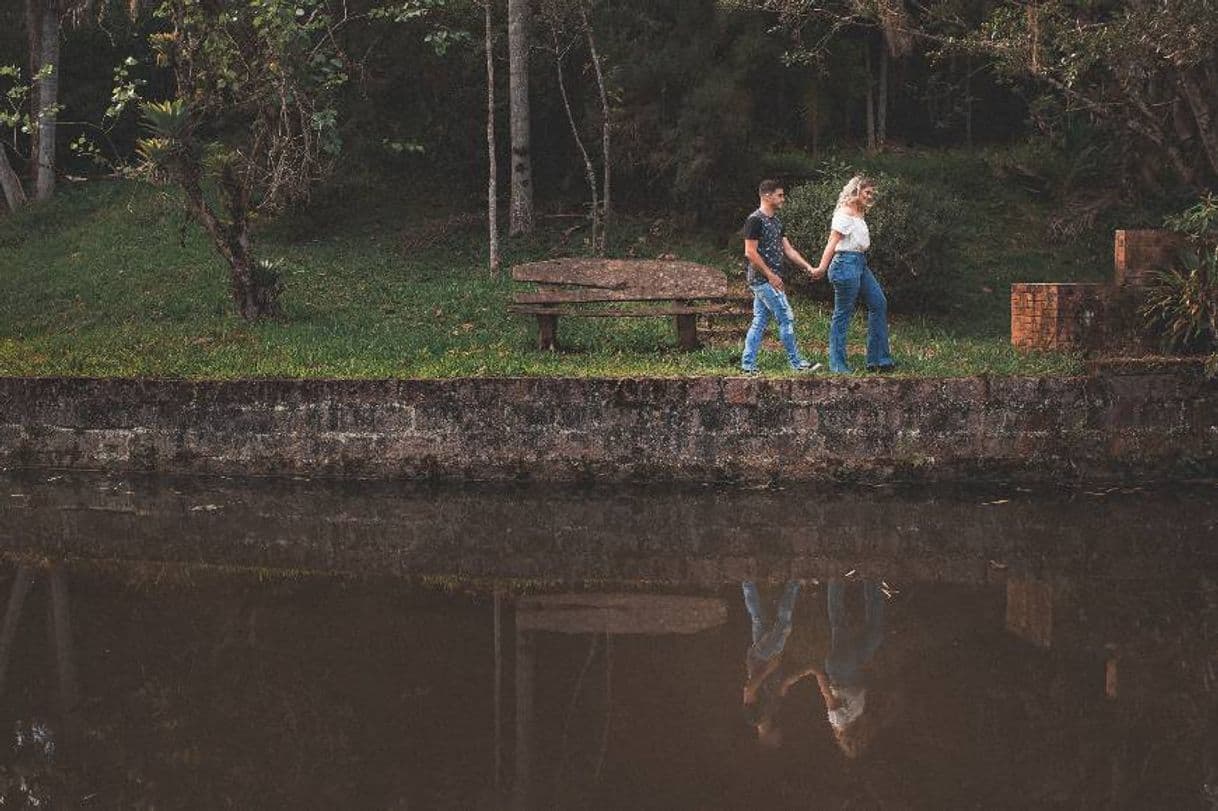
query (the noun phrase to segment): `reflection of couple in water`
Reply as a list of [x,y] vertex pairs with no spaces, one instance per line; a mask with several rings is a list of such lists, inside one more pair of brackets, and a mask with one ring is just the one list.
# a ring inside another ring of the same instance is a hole
[[791,687],[807,676],[815,676],[839,747],[849,757],[857,757],[866,746],[874,725],[874,709],[868,714],[866,667],[883,641],[885,597],[878,581],[861,582],[863,610],[862,616],[848,610],[848,584],[840,579],[832,579],[827,587],[827,610],[830,628],[829,649],[822,666],[812,663],[793,673],[783,662],[787,642],[792,630],[793,615],[801,584],[796,581],[787,581],[777,602],[773,619],[768,622],[757,586],[751,580],[742,583],[744,599],[752,623],[752,642],[746,654],[747,678],[743,693],[745,718],[756,729],[760,744],[773,747],[782,744],[782,734],[774,721],[778,708]]

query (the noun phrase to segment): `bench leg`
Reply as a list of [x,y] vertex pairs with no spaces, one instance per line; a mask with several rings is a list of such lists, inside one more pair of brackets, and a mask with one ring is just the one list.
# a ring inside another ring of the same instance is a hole
[[540,314],[537,316],[538,322],[538,349],[542,351],[557,351],[557,315],[548,315]]
[[697,335],[697,316],[692,314],[687,315],[679,315],[675,316],[678,341],[679,347],[684,350],[692,350],[697,349],[699,345]]

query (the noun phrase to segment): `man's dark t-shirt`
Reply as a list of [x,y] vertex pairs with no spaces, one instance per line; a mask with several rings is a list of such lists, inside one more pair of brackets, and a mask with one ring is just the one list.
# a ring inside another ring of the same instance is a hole
[[[777,216],[769,217],[759,209],[748,217],[743,230],[744,239],[758,239],[758,251],[761,257],[776,274],[782,270],[784,229],[781,221]],[[759,284],[767,281],[764,275],[746,259],[746,280],[749,285]]]

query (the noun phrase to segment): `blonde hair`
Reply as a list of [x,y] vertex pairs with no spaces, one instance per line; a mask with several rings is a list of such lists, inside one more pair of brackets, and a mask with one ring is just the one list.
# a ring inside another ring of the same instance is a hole
[[861,199],[862,193],[866,188],[875,188],[875,183],[869,176],[859,174],[854,176],[845,184],[840,193],[836,204],[835,211],[844,207],[849,204],[855,204]]

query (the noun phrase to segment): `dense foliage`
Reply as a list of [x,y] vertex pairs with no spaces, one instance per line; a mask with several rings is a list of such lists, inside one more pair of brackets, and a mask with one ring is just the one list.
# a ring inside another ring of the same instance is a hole
[[1186,247],[1182,250],[1178,267],[1157,272],[1150,294],[1143,308],[1143,314],[1169,350],[1189,352],[1218,352],[1218,197],[1210,195],[1194,206],[1169,220],[1167,224],[1187,238]]
[[[963,203],[945,186],[913,182],[881,171],[875,177],[877,188],[876,205],[867,215],[873,243],[869,263],[885,285],[894,309],[937,310],[936,293],[944,282],[940,271],[947,249],[958,230],[953,228],[964,215]],[[843,184],[855,171],[849,166],[831,163],[821,179],[799,186],[789,193],[783,216],[788,232],[796,243],[805,247],[813,264],[824,244],[837,199]]]

